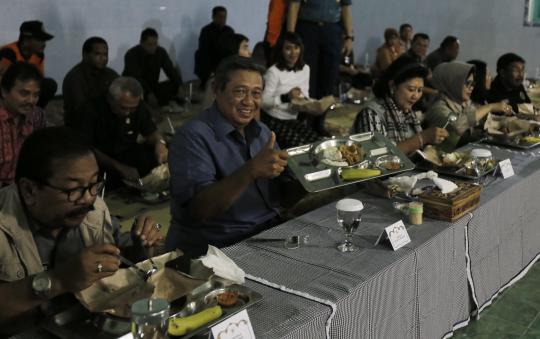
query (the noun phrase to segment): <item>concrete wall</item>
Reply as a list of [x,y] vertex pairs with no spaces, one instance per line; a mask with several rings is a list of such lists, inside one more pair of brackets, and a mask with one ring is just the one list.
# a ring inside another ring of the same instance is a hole
[[357,62],[363,63],[365,52],[369,53],[371,59],[376,49],[383,41],[383,32],[386,27],[393,27],[398,28],[401,23],[408,22],[413,26],[415,32],[424,32],[430,35],[431,39],[430,51],[438,47],[443,38],[447,35],[454,35],[460,38],[461,46],[459,60],[481,59],[487,62],[491,70],[495,71],[496,60],[501,55],[510,51],[518,53],[527,60],[527,71],[531,77],[540,66],[540,27],[527,27],[523,26],[524,18],[524,5],[526,0],[455,0],[451,1],[433,0],[388,0],[384,1],[354,1],[354,31],[359,40],[355,42],[357,51]]
[[263,37],[265,29],[265,19],[268,3],[262,0],[88,0],[0,0],[0,44],[8,43],[17,40],[19,26],[22,21],[36,19],[42,20],[45,24],[46,30],[56,37],[49,41],[46,50],[46,74],[61,82],[68,70],[80,61],[82,44],[86,38],[94,35],[101,36],[107,40],[109,45],[109,66],[119,72],[123,71],[123,59],[125,52],[139,41],[140,32],[147,27],[154,27],[160,33],[160,44],[168,50],[172,59],[181,67],[184,78],[188,80],[196,78],[193,73],[194,53],[197,48],[199,31],[205,25],[210,22],[212,8],[217,5],[223,5],[229,9],[229,24],[238,32],[249,37],[251,47]]
[[[46,52],[46,73],[60,82],[67,71],[80,60],[82,43],[88,36],[97,35],[104,37],[109,43],[109,65],[121,73],[123,66],[123,56],[126,50],[138,42],[140,31],[149,25],[159,30],[161,44],[168,49],[173,59],[179,64],[186,79],[193,79],[193,54],[197,47],[197,39],[200,28],[209,22],[211,7],[220,4],[229,8],[229,23],[235,30],[248,36],[251,41],[251,47],[264,36],[268,1],[264,0],[63,0],[0,0],[0,43],[8,43],[17,39],[19,24],[24,20],[39,19],[45,22],[47,30],[55,35],[55,39],[49,42]],[[382,42],[382,35],[385,27],[397,27],[404,22],[412,23],[415,32],[424,31],[432,37],[431,49],[435,48],[445,35],[452,34],[461,39],[461,60],[477,58],[487,61],[493,71],[497,57],[508,51],[516,51],[527,59],[528,74],[534,75],[536,67],[540,67],[540,46],[537,42],[540,35],[540,27],[523,27],[524,0],[401,0],[367,1],[353,0],[356,61],[363,63],[367,52],[371,63],[376,49]]]

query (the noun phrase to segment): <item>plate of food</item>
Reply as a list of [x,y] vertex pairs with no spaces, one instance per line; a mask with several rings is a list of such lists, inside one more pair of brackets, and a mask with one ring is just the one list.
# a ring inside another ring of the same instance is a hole
[[498,161],[493,158],[491,151],[482,148],[469,150],[458,150],[453,152],[447,153],[429,145],[422,151],[416,151],[423,159],[417,166],[419,169],[432,170],[438,173],[468,179],[477,179],[490,173],[496,168]]
[[364,160],[366,153],[362,145],[352,140],[344,139],[333,139],[324,141],[315,146],[312,152],[312,157],[327,165],[335,167],[343,167],[356,165]]
[[258,302],[262,300],[262,296],[258,293],[245,286],[236,284],[226,285],[219,281],[216,281],[206,289],[200,290],[188,296],[185,306],[177,313],[172,316],[169,320],[169,334],[175,336],[180,336],[185,339],[206,332],[214,325],[224,320]]
[[316,192],[357,183],[414,169],[414,165],[411,160],[396,147],[389,139],[378,133],[367,132],[348,136],[343,138],[335,138],[287,149],[289,155],[288,167],[308,192]]
[[486,137],[483,142],[497,145],[521,149],[529,149],[540,145],[540,124],[535,121],[521,119],[517,117],[496,116],[491,114],[489,114],[484,125],[484,129],[486,133]]

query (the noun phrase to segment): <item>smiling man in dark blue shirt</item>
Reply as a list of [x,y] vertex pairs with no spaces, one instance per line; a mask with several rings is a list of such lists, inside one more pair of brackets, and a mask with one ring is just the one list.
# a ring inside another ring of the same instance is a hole
[[275,134],[254,118],[259,112],[263,88],[263,70],[250,59],[236,56],[224,61],[218,68],[214,85],[216,100],[213,106],[182,127],[173,140],[169,161],[171,176],[172,206],[172,224],[167,237],[167,247],[205,253],[207,245],[227,246],[275,225],[279,217],[277,195],[271,180],[282,173],[287,163],[287,152],[279,150],[275,142]]

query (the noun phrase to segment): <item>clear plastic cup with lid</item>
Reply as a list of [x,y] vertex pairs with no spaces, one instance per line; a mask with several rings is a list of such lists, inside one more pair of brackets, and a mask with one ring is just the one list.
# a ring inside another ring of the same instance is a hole
[[486,171],[489,163],[494,159],[490,150],[481,148],[476,148],[471,150],[470,155],[472,163],[471,162],[472,169],[478,177],[483,175]]

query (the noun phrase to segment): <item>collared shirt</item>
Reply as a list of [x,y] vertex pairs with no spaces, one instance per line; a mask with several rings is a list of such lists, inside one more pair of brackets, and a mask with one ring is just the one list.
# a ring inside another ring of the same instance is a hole
[[293,2],[301,3],[298,18],[301,20],[319,22],[336,23],[341,21],[341,7],[346,6],[350,6],[353,2],[350,0],[290,0]]
[[77,130],[79,130],[84,127],[92,126],[97,116],[97,106],[105,97],[109,87],[113,80],[117,78],[118,74],[113,69],[109,68],[98,70],[83,61],[72,68],[65,77],[62,86],[64,101],[64,121],[65,125]]
[[0,187],[4,185],[9,184],[14,180],[16,163],[20,149],[25,139],[35,130],[42,128],[46,126],[46,122],[43,110],[36,106],[31,114],[26,116],[20,115],[18,120],[16,114],[9,112],[3,105],[0,108]]
[[503,100],[507,100],[512,107],[515,112],[519,112],[518,104],[525,103],[531,103],[531,100],[528,95],[523,85],[516,88],[508,89],[502,82],[498,74],[493,81],[490,89],[487,95],[487,101],[490,103],[499,102]]
[[140,82],[144,89],[145,93],[151,92],[155,93],[158,86],[161,68],[175,87],[181,86],[182,82],[179,72],[175,68],[168,54],[164,48],[158,45],[154,54],[149,54],[144,50],[142,46],[138,45],[127,51],[124,58],[125,66],[123,73],[124,76],[130,76],[135,78]]
[[277,216],[277,195],[270,179],[258,179],[251,183],[227,211],[204,222],[192,219],[189,214],[188,205],[192,200],[204,187],[215,183],[232,174],[261,151],[271,136],[270,130],[263,124],[255,120],[245,127],[245,139],[218,110],[215,104],[180,129],[174,138],[169,153],[169,163],[171,174],[171,184],[172,202],[171,206],[172,224],[167,237],[167,248],[189,249],[198,246],[210,244],[217,246],[223,246],[233,243],[254,232],[266,222]]
[[[36,224],[29,216],[20,199],[17,187],[13,184],[0,190],[0,251],[0,282],[13,282],[38,273],[51,268],[51,258],[56,258],[57,262],[64,261],[78,253],[84,247],[104,243],[117,243],[118,226],[113,224],[104,201],[98,197],[94,204],[95,210],[88,213],[80,226],[70,229],[51,246],[51,239],[47,239]],[[0,328],[0,336],[16,333],[34,325],[40,320],[41,313],[37,310],[24,313],[20,316],[10,320],[9,326]],[[62,295],[50,300],[48,307],[53,309],[70,305],[73,299],[66,295]]]
[[151,115],[142,102],[139,105],[127,118],[121,118],[113,113],[108,102],[104,99],[100,105],[99,114],[93,126],[86,126],[82,131],[99,150],[108,155],[114,157],[131,149],[137,142],[138,134],[146,138],[158,129],[152,119]]

